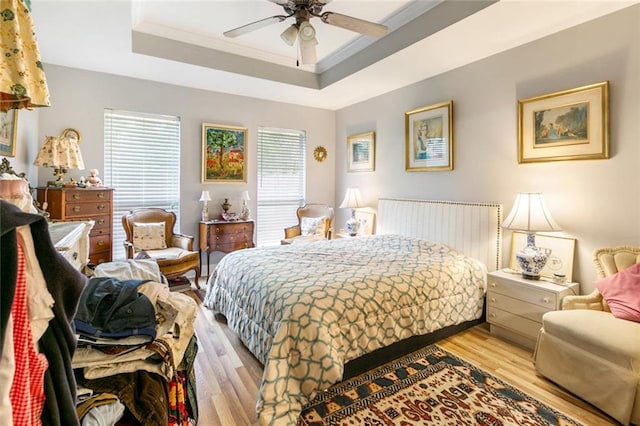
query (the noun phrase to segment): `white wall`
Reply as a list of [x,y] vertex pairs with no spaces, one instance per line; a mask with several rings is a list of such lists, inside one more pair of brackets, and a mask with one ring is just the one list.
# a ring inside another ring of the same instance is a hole
[[[250,210],[255,212],[257,162],[256,137],[258,127],[263,126],[307,130],[307,195],[310,202],[333,203],[335,174],[334,113],[330,111],[187,88],[148,81],[51,65],[46,65],[45,69],[51,97],[51,107],[39,109],[39,147],[46,135],[58,135],[64,129],[70,127],[79,130],[82,137],[80,145],[86,168],[103,170],[104,141],[103,135],[104,127],[103,118],[104,108],[110,108],[177,116],[181,117],[181,167],[180,173],[181,205],[181,232],[197,236],[201,207],[198,201],[202,190],[209,190],[213,200],[209,205],[210,214],[222,212],[220,205],[226,197],[234,206],[241,207],[240,194],[247,189],[251,195]],[[247,127],[248,132],[247,184],[201,183],[202,142],[201,129],[204,122]],[[319,144],[328,149],[328,159],[321,163],[313,160],[313,150]],[[39,185],[45,185],[52,173],[42,168],[38,174]],[[88,171],[71,170],[68,175],[76,178],[87,175]],[[29,152],[27,161],[32,163],[36,152]],[[120,226],[116,220],[113,226]]]
[[[347,186],[358,186],[371,205],[375,207],[378,197],[401,197],[501,202],[507,215],[517,192],[542,191],[555,218],[565,231],[561,235],[577,238],[574,279],[581,282],[583,292],[592,291],[595,275],[590,255],[595,248],[620,244],[640,244],[640,5],[614,14],[373,99],[338,111],[336,115],[337,158],[346,158],[346,139],[348,135],[369,131],[376,131],[376,171],[371,173],[346,173],[346,161],[336,162],[336,203],[340,202]],[[605,81],[610,81],[610,159],[517,164],[517,101],[521,99]],[[404,112],[447,100],[454,100],[454,117],[455,169],[448,172],[406,172],[404,162]],[[504,265],[508,266],[511,232],[506,230],[504,240]],[[347,219],[347,212],[338,208],[337,227]]]

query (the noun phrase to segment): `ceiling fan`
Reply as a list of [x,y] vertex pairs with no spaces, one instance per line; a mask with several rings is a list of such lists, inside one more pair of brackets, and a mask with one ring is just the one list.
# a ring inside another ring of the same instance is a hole
[[315,36],[315,30],[309,21],[313,17],[319,17],[322,22],[373,37],[379,38],[385,36],[388,30],[386,26],[335,12],[322,12],[322,8],[332,0],[268,0],[283,7],[287,15],[277,15],[262,19],[224,32],[223,34],[228,37],[236,37],[267,26],[294,17],[296,22],[290,26],[281,34],[281,38],[292,47],[298,40],[300,49],[300,57],[303,64],[313,64],[317,61],[316,48],[318,42]]

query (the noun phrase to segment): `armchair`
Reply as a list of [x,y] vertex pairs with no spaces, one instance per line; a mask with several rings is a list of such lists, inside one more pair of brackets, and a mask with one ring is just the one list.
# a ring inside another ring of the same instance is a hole
[[122,217],[122,224],[126,234],[125,247],[127,258],[132,259],[144,252],[150,258],[157,262],[161,272],[168,279],[173,279],[191,270],[195,270],[195,284],[199,289],[198,279],[200,275],[200,261],[198,251],[193,250],[194,237],[182,234],[174,233],[176,218],[174,213],[158,208],[141,208],[129,212]]
[[[534,355],[535,368],[537,372],[597,407],[623,424],[640,424],[640,323],[615,317],[600,291],[596,289],[588,295],[565,297],[562,302],[562,310],[549,312],[543,316],[543,325],[540,331]],[[598,278],[602,279],[624,270],[640,262],[640,247],[619,246],[594,250],[593,259]],[[608,281],[598,287],[606,289],[603,285],[612,283]]]
[[310,203],[298,208],[296,213],[298,218],[298,224],[284,229],[284,234],[285,238],[281,241],[281,244],[290,244],[299,241],[316,241],[331,238],[331,229],[334,212],[333,208],[325,204],[316,204]]

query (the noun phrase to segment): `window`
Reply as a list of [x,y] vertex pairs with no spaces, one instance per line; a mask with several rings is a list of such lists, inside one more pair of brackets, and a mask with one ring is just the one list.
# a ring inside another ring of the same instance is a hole
[[297,224],[296,209],[305,203],[306,157],[306,133],[302,131],[268,128],[259,128],[258,134],[257,148],[258,152],[257,183],[257,246],[279,244],[284,235],[284,228]]
[[105,184],[114,188],[113,235],[113,259],[125,258],[123,244],[125,236],[121,223],[121,217],[130,210],[145,207],[157,207],[172,211],[177,215],[176,231],[179,231],[180,171],[180,118],[174,117],[117,110],[105,109],[104,116],[105,165],[104,176]]

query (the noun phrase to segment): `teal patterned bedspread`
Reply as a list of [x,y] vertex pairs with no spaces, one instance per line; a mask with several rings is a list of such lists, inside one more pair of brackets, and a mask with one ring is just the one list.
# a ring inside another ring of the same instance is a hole
[[395,235],[376,235],[367,237],[241,250],[226,255],[220,262],[208,281],[204,305],[225,315],[229,326],[265,367],[256,409],[260,424],[295,425],[302,407],[320,391],[341,380],[345,363],[364,354],[412,336],[426,334],[450,325],[457,324],[481,317],[486,286],[486,268],[482,263],[436,243]]

